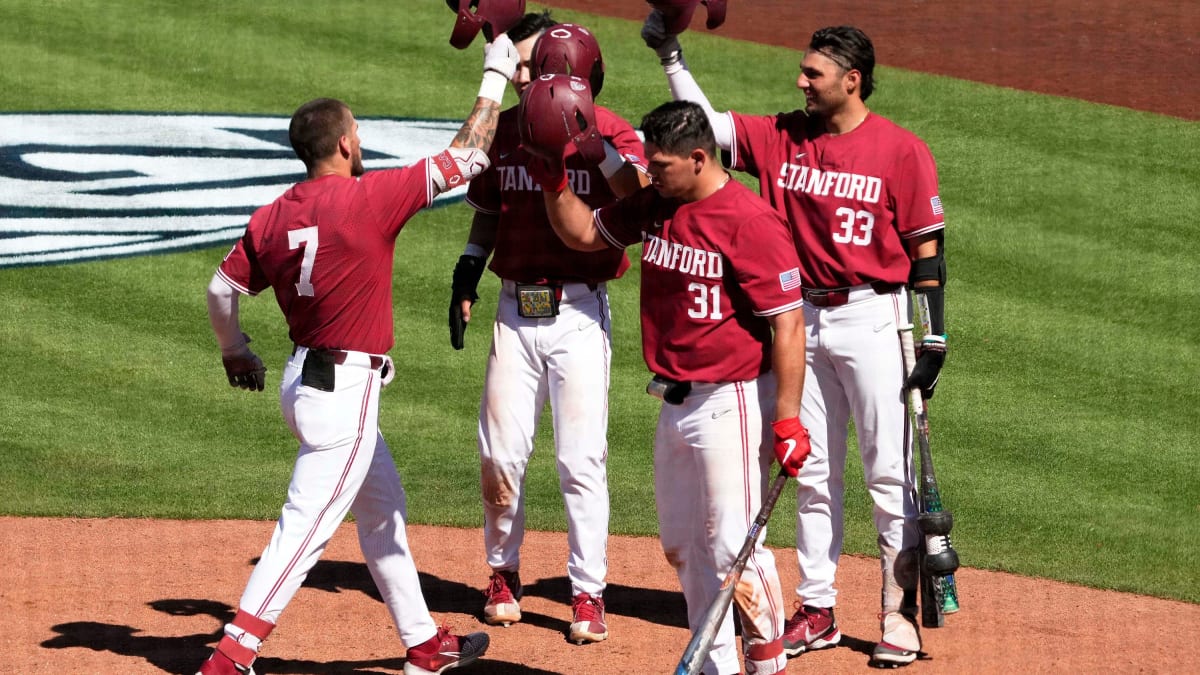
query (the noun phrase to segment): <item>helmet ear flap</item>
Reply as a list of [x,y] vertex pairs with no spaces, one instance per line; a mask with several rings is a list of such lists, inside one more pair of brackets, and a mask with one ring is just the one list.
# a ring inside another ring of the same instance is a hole
[[707,11],[706,28],[712,31],[724,23],[727,7],[727,0],[647,0],[648,4],[662,12],[667,33],[673,35],[686,31],[698,5],[704,4]]
[[445,0],[448,7],[458,15],[449,41],[451,45],[458,49],[464,49],[471,44],[477,34],[482,30],[487,41],[491,42],[499,35],[507,31],[520,21],[525,12],[525,0]]

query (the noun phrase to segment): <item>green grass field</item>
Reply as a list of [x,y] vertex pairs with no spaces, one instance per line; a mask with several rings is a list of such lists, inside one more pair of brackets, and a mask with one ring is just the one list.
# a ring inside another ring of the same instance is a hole
[[[1200,126],[1194,122],[884,68],[871,107],[923,136],[939,161],[948,226],[950,356],[932,408],[933,445],[945,500],[955,514],[954,539],[964,564],[1200,603],[1200,427],[1194,415],[1200,366],[1200,244],[1193,233],[1200,206]],[[256,396],[227,387],[205,313],[204,288],[227,246],[102,262],[0,270],[0,513],[15,515],[274,519],[284,496],[296,446],[279,416],[276,383],[290,345],[278,309],[268,296],[243,302],[243,323],[270,369],[268,391]],[[11,0],[0,5],[0,112],[73,110],[254,113],[285,116],[316,95],[343,98],[362,116],[457,119],[467,113],[477,91],[480,54],[448,47],[451,18],[443,3],[78,1],[69,3]],[[397,381],[384,393],[382,425],[406,484],[413,521],[475,528],[481,521],[474,430],[490,330],[485,319],[469,330],[465,352],[449,349],[444,320],[450,273],[465,240],[472,211],[462,203],[422,212],[399,237],[395,281]],[[614,533],[652,535],[656,530],[649,463],[656,403],[646,395],[637,324],[637,270],[611,287],[615,326],[609,463]],[[684,40],[692,70],[717,108],[770,113],[802,105],[794,86],[797,53],[694,33]],[[670,96],[660,70],[632,23],[561,11],[557,18],[588,24],[604,45],[608,73],[601,102],[632,121]],[[528,479],[529,527],[563,529],[547,416]],[[850,453],[846,551],[873,554],[876,541],[856,454]],[[794,495],[785,495],[772,521],[771,545],[793,544]],[[476,310],[488,319],[495,308],[496,279],[486,276]]]

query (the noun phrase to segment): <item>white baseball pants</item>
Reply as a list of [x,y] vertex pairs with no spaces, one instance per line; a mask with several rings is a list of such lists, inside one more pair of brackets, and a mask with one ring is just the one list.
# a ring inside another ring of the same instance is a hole
[[519,317],[513,281],[503,281],[480,409],[478,432],[484,512],[484,537],[487,564],[494,570],[518,570],[525,529],[525,474],[534,446],[537,425],[547,399],[551,406],[559,481],[567,522],[568,553],[567,570],[573,594],[601,595],[606,587],[608,530],[610,506],[606,474],[609,371],[611,360],[610,313],[605,285],[564,284],[558,316],[547,318]]
[[881,545],[898,552],[918,544],[913,468],[903,387],[905,375],[897,328],[910,322],[911,313],[904,288],[879,296],[869,289],[852,292],[848,304],[832,307],[804,305],[807,345],[805,386],[802,398],[801,421],[809,429],[812,452],[798,473],[797,555],[802,579],[795,591],[806,605],[832,608],[836,602],[835,575],[844,539],[844,484],[849,422],[853,416],[867,489],[874,503],[873,518]]
[[[438,629],[427,608],[406,536],[406,497],[388,447],[378,428],[380,373],[371,368],[368,354],[351,352],[344,365],[335,365],[335,392],[326,392],[300,385],[301,370],[308,350],[300,346],[288,361],[281,382],[281,407],[286,421],[300,445],[286,501],[270,541],[252,573],[239,604],[241,609],[273,624],[293,597],[348,511],[354,513],[360,544],[369,570],[406,646],[418,645],[432,637]],[[241,635],[241,629],[229,623],[225,632],[251,647],[257,649],[257,641]]]
[[[676,569],[687,605],[689,627],[694,633],[740,550],[763,501],[774,459],[772,430],[763,417],[774,417],[775,379],[770,373],[752,381],[714,384],[696,383],[682,405],[661,404],[654,449],[655,491],[661,543],[668,562]],[[733,603],[740,618],[744,643],[771,642],[782,637],[785,622],[782,590],[772,552],[761,544],[767,535],[764,528],[735,591]],[[740,672],[731,610],[726,614],[703,669],[705,673],[727,674]]]

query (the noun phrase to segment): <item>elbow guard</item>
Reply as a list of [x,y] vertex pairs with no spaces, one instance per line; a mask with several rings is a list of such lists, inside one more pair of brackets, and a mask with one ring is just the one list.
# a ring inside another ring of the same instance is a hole
[[911,264],[908,285],[915,290],[921,281],[936,281],[938,285],[944,287],[947,279],[947,273],[944,252],[944,244],[943,233],[939,232],[937,236],[937,253],[931,257],[915,259]]

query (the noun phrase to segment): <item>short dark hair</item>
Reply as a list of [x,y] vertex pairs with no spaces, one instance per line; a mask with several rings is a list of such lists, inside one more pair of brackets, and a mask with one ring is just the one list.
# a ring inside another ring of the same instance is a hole
[[531,12],[524,15],[521,20],[507,31],[508,37],[515,43],[525,40],[559,23],[552,18],[549,9],[541,12]]
[[289,127],[289,140],[296,154],[308,168],[318,161],[327,158],[336,151],[340,138],[348,132],[350,114],[349,107],[342,101],[330,98],[318,98],[301,105],[293,115]]
[[872,42],[860,29],[850,26],[833,26],[819,29],[813,33],[808,49],[820,53],[831,59],[846,71],[853,69],[861,72],[861,98],[865,101],[874,90],[873,70],[875,63],[875,54]]
[[715,137],[704,109],[694,102],[681,100],[664,103],[645,115],[641,122],[641,128],[647,143],[652,143],[669,154],[685,157],[698,148],[715,157],[717,153]]

